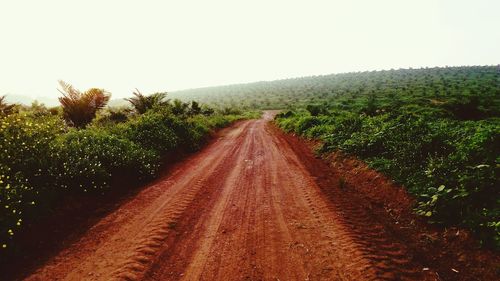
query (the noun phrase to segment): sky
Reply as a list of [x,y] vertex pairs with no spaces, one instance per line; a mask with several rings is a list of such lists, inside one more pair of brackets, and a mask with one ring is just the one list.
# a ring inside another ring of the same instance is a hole
[[57,80],[63,80],[82,90],[94,87],[107,89],[116,98],[129,97],[135,88],[147,93],[256,81],[345,72],[431,66],[480,65],[500,65],[500,0],[326,0],[283,1],[263,0],[158,1],[96,0],[77,1],[71,0],[0,0],[0,95],[23,95],[33,97],[59,97]]

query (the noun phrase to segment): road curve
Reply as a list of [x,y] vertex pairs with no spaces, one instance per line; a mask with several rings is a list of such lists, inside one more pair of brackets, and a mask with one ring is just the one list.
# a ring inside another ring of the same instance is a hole
[[[368,248],[361,235],[352,230],[343,213],[322,191],[293,149],[269,124],[272,115],[266,112],[262,119],[241,122],[220,132],[217,139],[202,150],[176,165],[168,175],[147,187],[129,201],[94,225],[79,241],[61,252],[31,274],[26,280],[418,280],[423,277],[412,271],[398,270],[398,263],[404,268],[406,254],[396,247],[381,253]],[[363,217],[361,205],[349,213]]]

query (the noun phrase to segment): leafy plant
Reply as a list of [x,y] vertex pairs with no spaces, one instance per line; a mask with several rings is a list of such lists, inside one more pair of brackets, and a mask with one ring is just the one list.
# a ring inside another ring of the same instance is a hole
[[58,81],[62,89],[58,90],[64,95],[59,100],[63,109],[63,117],[69,125],[79,128],[83,128],[95,118],[97,111],[105,106],[108,102],[110,98],[110,94],[102,89],[92,88],[84,92],[80,92],[71,85],[63,81]]
[[15,113],[0,120],[0,248],[12,247],[11,242],[28,218],[34,214],[39,206],[43,206],[45,202],[51,201],[49,191],[54,187],[55,177],[60,171],[55,171],[51,168],[57,161],[57,151],[53,150],[52,144],[57,136],[65,133],[65,126],[61,120],[52,116],[33,118],[23,114]]
[[72,131],[60,137],[54,145],[57,149],[59,159],[57,168],[59,175],[57,179],[58,185],[76,192],[86,192],[108,188],[113,177],[118,176],[124,176],[136,181],[151,178],[156,174],[158,168],[159,156],[156,152],[145,149],[131,141],[98,129],[84,129],[86,130]]
[[132,115],[132,110],[128,108],[109,108],[106,110],[98,115],[94,122],[99,124],[101,126],[111,126],[128,121],[129,119]]
[[8,115],[14,112],[15,106],[15,104],[8,104],[5,100],[6,97],[4,96],[0,96],[0,117],[3,116]]
[[198,102],[194,101],[192,101],[189,109],[189,115],[196,115],[201,113],[202,112],[202,108],[199,106]]
[[185,103],[178,99],[176,99],[172,102],[171,109],[173,114],[177,115],[181,115],[185,114],[188,110],[189,108],[189,104],[187,103]]
[[133,93],[134,97],[124,99],[130,102],[134,109],[138,114],[143,114],[147,112],[147,111],[156,107],[164,106],[169,102],[166,100],[167,94],[166,92],[158,92],[147,96],[142,94],[137,88]]
[[[208,117],[198,114],[190,117],[185,114],[175,117],[168,106],[160,106],[141,115],[130,115],[127,110],[110,110],[101,114],[91,126],[77,129],[68,127],[57,111],[54,115],[37,103],[30,107],[25,107],[21,113],[14,113],[0,118],[0,261],[7,257],[7,253],[13,253],[19,250],[15,239],[26,223],[31,223],[42,215],[47,214],[57,206],[65,203],[68,197],[78,197],[85,193],[91,196],[99,196],[112,188],[114,180],[125,178],[127,182],[135,183],[156,177],[161,162],[172,161],[164,157],[168,152],[183,150],[191,151],[199,148],[213,129],[225,126],[238,119],[255,117],[254,114],[244,116],[212,114]],[[79,107],[79,98],[88,99],[87,93],[80,93],[68,85],[67,90],[75,100]],[[80,101],[84,108],[88,103]],[[115,187],[124,188],[120,185]]]
[[399,107],[386,106],[381,102],[373,105],[372,115],[367,115],[366,107],[358,105],[367,103],[364,97],[359,97],[348,103],[333,105],[328,110],[331,114],[323,116],[310,116],[309,112],[301,109],[276,115],[276,123],[286,131],[292,131],[303,136],[321,139],[324,143],[321,151],[326,152],[338,150],[359,157],[364,160],[372,167],[388,175],[397,182],[403,185],[418,198],[416,213],[428,218],[430,222],[448,225],[456,225],[469,228],[486,244],[499,246],[500,196],[498,175],[500,162],[500,119],[493,117],[477,120],[466,120],[456,117],[456,113],[447,114],[433,104],[421,103],[420,99],[407,97],[405,102]]

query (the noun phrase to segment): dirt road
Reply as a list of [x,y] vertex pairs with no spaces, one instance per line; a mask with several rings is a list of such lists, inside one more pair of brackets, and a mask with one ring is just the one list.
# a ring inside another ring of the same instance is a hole
[[[31,280],[402,280],[422,280],[423,278],[406,256],[403,247],[381,236],[381,228],[367,229],[362,224],[369,219],[364,212],[364,207],[353,201],[350,209],[342,209],[344,198],[335,204],[330,196],[325,195],[317,183],[324,180],[313,176],[297,155],[296,149],[289,144],[278,131],[269,125],[270,113],[266,113],[263,119],[241,122],[221,132],[219,138],[204,149],[175,166],[170,174],[145,189],[94,226],[77,242],[54,257],[26,279]],[[313,164],[321,161],[310,155],[308,159]]]

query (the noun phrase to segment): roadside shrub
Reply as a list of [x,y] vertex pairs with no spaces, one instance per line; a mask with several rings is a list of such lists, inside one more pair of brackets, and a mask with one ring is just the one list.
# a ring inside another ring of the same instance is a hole
[[298,120],[298,118],[281,118],[277,117],[275,121],[276,121],[279,126],[286,132],[294,132],[295,134],[296,123]]
[[326,114],[328,113],[325,106],[324,105],[310,104],[306,106],[306,110],[309,112],[311,116],[317,116],[322,114]]
[[191,128],[190,141],[191,145],[189,146],[189,150],[193,151],[199,149],[209,135],[212,130],[212,128],[216,128],[221,127],[226,124],[219,124],[213,120],[218,117],[214,116],[207,117],[198,115],[188,119],[189,124]]
[[234,107],[226,106],[219,110],[219,113],[223,115],[239,115],[243,114],[243,111],[241,109]]
[[428,163],[425,171],[428,179],[427,189],[421,195],[422,199],[418,207],[419,213],[427,215],[437,222],[448,222],[465,226],[476,230],[483,240],[492,243],[491,238],[496,236],[496,243],[498,243],[500,212],[499,168],[500,158],[500,137],[498,125],[491,121],[484,120],[477,122],[453,122],[448,125],[453,126],[448,140],[452,148],[450,153],[444,157],[431,159]]
[[[202,109],[199,104],[195,101],[191,101],[191,103],[188,111],[188,115],[192,116],[197,115],[202,113]],[[209,113],[208,115],[210,115]]]
[[200,123],[205,124],[206,124],[211,127],[217,128],[221,128],[226,126],[232,122],[233,122],[239,119],[238,118],[232,115],[227,115],[225,116],[218,114],[214,116],[213,116],[210,118],[206,119],[202,122]]
[[59,186],[77,192],[85,192],[109,188],[111,180],[114,176],[123,176],[134,179],[138,181],[151,178],[156,174],[158,168],[159,158],[158,154],[153,151],[144,149],[129,140],[113,135],[101,130],[91,129],[77,131],[75,130],[60,137],[55,144],[57,148],[59,161],[56,170],[60,171],[57,181]]
[[[242,117],[238,117],[231,115],[226,115],[214,114],[216,115],[207,116],[209,117],[198,115],[199,116],[194,116],[189,119],[190,121],[191,122],[200,126],[198,129],[201,131],[205,130],[202,128],[221,128],[225,127],[231,123],[238,120]],[[206,131],[207,134],[210,131]]]
[[500,246],[500,193],[499,187],[500,147],[500,119],[496,118],[474,121],[460,121],[449,118],[439,110],[415,104],[390,112],[372,116],[336,109],[330,110],[330,116],[312,117],[302,111],[278,115],[275,122],[286,131],[292,131],[308,138],[315,138],[323,140],[322,152],[341,150],[345,153],[357,156],[364,160],[372,167],[386,174],[400,184],[404,185],[419,200],[415,212],[428,218],[430,222],[466,227],[474,231],[483,243]]
[[176,99],[172,101],[171,106],[171,111],[173,114],[178,116],[183,115],[187,113],[189,109],[189,103],[182,102],[181,100],[177,99]]
[[93,122],[93,124],[97,124],[99,126],[112,126],[116,124],[123,123],[124,123],[129,120],[129,119],[132,115],[131,109],[127,108],[109,108],[104,112],[103,112],[97,116],[97,117]]
[[26,217],[34,212],[43,199],[48,189],[53,188],[54,176],[51,170],[51,166],[58,157],[51,144],[57,136],[64,133],[65,127],[62,120],[49,116],[41,118],[30,118],[22,114],[12,114],[0,120],[0,247],[7,248],[16,233],[21,227]]
[[386,134],[390,134],[395,124],[385,122],[387,118],[385,115],[368,118],[362,118],[359,130],[354,130],[349,138],[338,144],[339,149],[343,150],[344,152],[357,155],[364,158],[376,156],[385,156],[388,152],[388,148],[384,146],[384,139],[386,138]]
[[118,113],[119,117],[104,120],[99,118],[89,127],[85,129],[68,128],[59,115],[48,114],[35,107],[31,112],[29,107],[22,112],[0,117],[0,244],[0,261],[5,257],[4,253],[12,253],[16,252],[15,237],[25,223],[34,221],[38,216],[47,214],[69,197],[77,197],[85,193],[97,196],[107,191],[115,180],[125,178],[127,182],[135,183],[153,178],[157,174],[162,156],[174,150],[185,150],[192,151],[198,149],[212,129],[226,126],[233,121],[249,117],[245,115],[212,115],[208,116],[196,115],[189,118],[185,115],[175,117],[167,107],[159,107],[137,116],[127,116],[127,120],[123,120],[123,114]]
[[122,132],[123,136],[132,141],[147,149],[155,151],[161,155],[173,150],[179,144],[179,138],[172,127],[173,119],[168,115],[155,112],[148,112],[125,124],[122,128]]
[[305,137],[309,139],[320,139],[324,136],[329,134],[333,131],[334,127],[333,125],[324,124],[320,124],[316,126],[314,126],[304,132]]
[[335,117],[335,122],[331,122],[333,130],[327,135],[323,137],[324,141],[323,150],[330,150],[341,149],[341,146],[345,141],[350,139],[353,134],[361,129],[362,123],[364,116],[354,113],[349,113],[345,112]]
[[320,124],[320,122],[318,118],[314,116],[304,116],[300,118],[299,118],[297,122],[295,124],[296,127],[295,127],[294,131],[300,134],[302,134],[304,133],[309,129]]
[[283,120],[285,118],[289,118],[293,116],[294,115],[294,111],[290,110],[289,110],[282,112],[278,113],[275,117],[276,120]]

